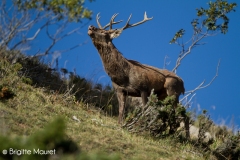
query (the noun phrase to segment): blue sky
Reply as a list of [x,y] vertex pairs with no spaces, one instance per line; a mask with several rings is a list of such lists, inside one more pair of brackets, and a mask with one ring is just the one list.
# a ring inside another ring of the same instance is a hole
[[[89,9],[93,11],[93,19],[87,24],[96,26],[96,14],[100,12],[101,17],[100,21],[102,25],[107,24],[114,13],[119,13],[116,20],[123,20],[123,22],[113,27],[118,28],[123,26],[132,12],[132,17],[130,23],[133,23],[142,20],[144,12],[147,12],[148,17],[153,17],[153,19],[139,26],[126,30],[117,38],[112,41],[118,49],[126,58],[135,60],[141,63],[151,65],[159,68],[163,68],[165,55],[169,64],[166,68],[172,70],[175,65],[176,60],[181,49],[180,47],[174,44],[169,44],[175,33],[180,29],[185,29],[185,34],[183,40],[187,41],[190,37],[192,33],[192,27],[190,23],[196,16],[196,8],[207,8],[208,0],[194,1],[190,0],[178,1],[168,0],[170,1],[125,1],[117,0],[113,1],[107,0],[96,0],[94,3],[86,2],[85,6]],[[240,126],[240,107],[239,103],[240,97],[240,89],[239,85],[240,79],[240,20],[239,7],[237,7],[235,12],[229,14],[230,21],[229,26],[229,30],[226,35],[220,34],[202,40],[207,43],[193,49],[191,54],[186,57],[176,73],[184,80],[186,91],[191,90],[198,86],[204,79],[208,84],[216,73],[216,69],[219,59],[221,59],[218,76],[210,86],[197,92],[196,96],[192,100],[192,104],[191,109],[207,109],[211,117],[216,123],[230,125],[232,117],[236,125]],[[110,78],[105,72],[99,55],[87,34],[88,25],[81,29],[79,34],[75,34],[64,41],[58,47],[70,46],[78,43],[87,42],[86,44],[70,52],[62,54],[59,58],[61,66],[66,68],[70,71],[76,70],[78,74],[99,83],[107,84],[111,84]],[[72,28],[81,26],[82,24],[74,22],[71,26]],[[40,36],[38,41],[42,41]],[[230,3],[235,1],[229,0]]]

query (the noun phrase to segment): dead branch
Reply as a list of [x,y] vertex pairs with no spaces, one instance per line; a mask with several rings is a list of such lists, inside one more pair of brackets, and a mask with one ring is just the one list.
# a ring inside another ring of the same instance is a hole
[[[177,39],[174,43],[180,46],[181,48],[181,52],[180,52],[176,61],[176,64],[172,71],[176,73],[178,68],[181,64],[181,62],[185,57],[191,53],[193,48],[197,47],[199,45],[203,45],[207,43],[203,42],[200,43],[201,40],[208,37],[215,36],[222,32],[215,30],[217,31],[212,31],[205,28],[204,25],[204,20],[202,20],[202,22],[196,26],[193,25],[193,34],[191,38],[187,41],[185,42],[179,43],[179,39]],[[188,49],[185,49],[186,48]]]
[[165,69],[167,65],[168,65],[172,62],[170,61],[167,62],[167,59],[170,58],[166,55],[164,59],[164,64],[163,69]]
[[[205,33],[199,37],[199,34],[193,35],[192,39],[191,37],[192,43],[185,52],[185,45],[187,44],[181,44],[180,46],[182,47],[182,51],[180,53],[178,58],[176,62],[176,64],[172,71],[173,72],[175,72],[176,73],[178,68],[181,64],[181,62],[187,55],[191,53],[192,49],[198,45],[199,45],[198,42],[200,41],[208,35],[208,32]],[[179,44],[177,41],[176,43],[179,45]],[[190,42],[189,40],[188,43]]]
[[[177,37],[173,42],[181,47],[181,50],[176,61],[176,64],[172,71],[176,73],[179,66],[180,66],[183,59],[192,52],[192,49],[200,45],[202,45],[206,44],[205,42],[201,42],[203,39],[212,36],[214,36],[220,33],[219,31],[215,30],[208,30],[204,25],[204,21],[203,19],[199,25],[198,21],[199,22],[197,18],[195,22],[195,20],[191,23],[193,27],[193,34],[189,40],[184,43],[185,42],[182,42],[180,43],[178,38],[183,37],[181,36],[185,33],[183,32],[179,33],[181,34],[180,36],[178,35]],[[205,80],[202,81],[195,89],[185,92],[187,94],[179,101],[182,102],[185,100],[185,105],[183,105],[187,108],[189,106],[192,99],[196,94],[194,93],[198,90],[209,87],[211,85],[218,75],[218,71],[220,64],[220,59],[217,66],[217,70],[215,75],[209,83],[205,85]],[[191,96],[189,100],[188,101],[189,96]],[[176,36],[175,34],[175,36],[174,39]]]
[[[31,50],[31,46],[30,43],[36,41],[39,35],[46,35],[46,41],[47,39],[51,40],[50,44],[44,48],[40,46],[37,52],[33,57],[38,56],[43,56],[52,53],[53,48],[59,41],[64,39],[77,32],[85,25],[89,22],[89,21],[78,28],[71,30],[66,33],[67,27],[69,23],[65,18],[62,22],[57,20],[57,16],[50,12],[43,13],[37,10],[18,10],[17,6],[13,5],[6,5],[6,0],[0,1],[0,49],[4,48],[8,50],[18,50],[23,52],[27,50]],[[65,52],[72,50],[86,43],[86,42],[78,44],[71,46],[66,46],[66,49],[62,50]],[[58,28],[53,30],[52,28]]]
[[0,48],[6,48],[10,50],[16,50],[18,46],[22,46],[18,48],[22,50],[23,46],[22,45],[29,41],[31,41],[36,38],[36,37],[39,33],[41,29],[36,31],[33,37],[31,37],[27,38],[27,35],[34,25],[46,17],[48,15],[42,15],[38,12],[30,12],[25,10],[23,11],[19,11],[14,5],[8,6],[6,6],[6,0],[3,0],[0,7],[1,11],[0,12],[0,22],[1,20],[0,29]]
[[[186,93],[188,94],[186,95],[179,101],[182,102],[185,98],[187,101],[187,98],[198,90],[203,89],[211,85],[216,78],[217,78],[220,64],[221,60],[219,58],[218,64],[216,68],[216,73],[215,75],[208,84],[204,85],[205,81],[204,79],[195,89],[185,92]],[[190,100],[185,104],[189,104],[189,103],[192,98],[191,96]]]
[[[64,31],[66,27],[67,23],[67,20],[62,27],[58,28],[58,29],[54,34],[50,34],[49,29],[49,23],[46,28],[46,33],[49,39],[53,40],[52,41],[51,45],[49,45],[47,49],[42,53],[37,54],[36,56],[43,56],[49,54],[51,50],[57,43],[58,42],[63,39],[67,37],[73,35],[71,34],[77,33],[80,29],[80,27],[72,30],[62,35],[61,35]],[[87,42],[83,42],[83,43],[78,44],[71,47],[62,51],[58,51],[62,53],[64,52],[67,52],[85,44]]]
[[23,39],[14,45],[11,49],[11,50],[15,50],[19,45],[26,43],[29,41],[33,41],[38,35],[42,30],[45,26],[46,28],[47,23],[46,23],[43,25],[38,29],[37,30],[33,36],[28,38]]

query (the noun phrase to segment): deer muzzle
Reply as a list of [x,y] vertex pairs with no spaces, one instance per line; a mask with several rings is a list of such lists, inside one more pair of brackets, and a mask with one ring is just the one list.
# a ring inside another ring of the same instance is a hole
[[88,34],[90,37],[93,33],[93,32],[96,28],[94,26],[90,25],[88,28]]

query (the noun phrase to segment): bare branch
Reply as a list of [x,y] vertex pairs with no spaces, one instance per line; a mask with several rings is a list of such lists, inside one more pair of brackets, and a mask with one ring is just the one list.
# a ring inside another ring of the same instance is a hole
[[[85,45],[87,42],[86,40],[85,42],[78,44],[69,48],[65,50],[59,51],[55,51],[53,52],[64,53],[70,51],[78,47]],[[39,57],[47,55],[46,54],[46,52],[42,53],[37,53],[32,57]]]
[[216,73],[214,77],[212,79],[208,84],[204,85],[205,81],[205,80],[200,83],[195,89],[185,92],[186,93],[188,94],[184,96],[180,101],[181,102],[192,94],[196,92],[198,90],[203,89],[211,85],[216,78],[217,78],[220,64],[220,60],[219,59],[218,64],[216,68]]
[[187,101],[182,105],[186,108],[186,109],[190,107],[191,105],[191,103],[194,96],[195,98],[196,93],[194,93],[190,98],[188,101],[188,96],[190,96],[190,93],[187,97],[186,95],[183,99],[182,98],[180,102],[183,103],[183,100]]
[[[182,48],[181,52],[180,52],[176,61],[176,64],[172,71],[176,73],[178,68],[181,64],[181,61],[189,54],[190,54],[193,48],[199,45],[203,45],[207,43],[201,42],[200,44],[200,41],[204,38],[212,36],[216,36],[218,34],[222,32],[218,30],[210,30],[206,28],[204,24],[204,20],[202,20],[201,19],[203,17],[200,17],[200,19],[197,19],[196,20],[197,23],[201,20],[201,23],[196,25],[197,26],[193,25],[193,34],[191,38],[186,42],[184,43],[179,43],[178,40],[180,39],[177,39],[177,41],[173,42],[178,45]],[[188,48],[186,51],[185,48]]]
[[[20,11],[13,5],[10,7],[3,4],[7,1],[3,1],[0,9],[1,11],[0,17],[0,21],[4,23],[0,24],[1,31],[0,29],[0,47],[3,48],[7,48],[11,50],[16,49],[18,45],[25,44],[25,42],[30,41],[36,38],[34,38],[39,33],[37,30],[35,36],[28,38],[26,38],[27,33],[30,31],[35,24],[47,16],[48,15],[40,15],[42,14],[36,12],[32,13],[26,10]],[[22,46],[21,49],[23,48]]]
[[18,46],[24,43],[28,43],[26,42],[31,41],[35,39],[43,28],[48,24],[46,23],[38,29],[33,36],[25,39],[23,39],[14,45],[11,49],[12,50],[16,49],[17,47]]
[[[43,56],[49,54],[51,49],[61,40],[73,34],[78,32],[79,31],[81,27],[77,28],[66,33],[62,35],[61,35],[66,26],[67,22],[63,25],[62,26],[64,27],[60,27],[53,35],[50,34],[49,29],[48,30],[49,25],[47,25],[46,30],[47,35],[52,41],[51,45],[49,45],[47,49],[46,49],[44,53],[40,53],[34,56],[40,57],[38,56]],[[81,43],[64,50],[62,51],[58,51],[62,53],[63,53],[74,49],[78,47],[84,45],[82,44],[86,44],[86,42],[82,43]]]
[[211,85],[213,81],[217,78],[220,64],[221,60],[219,60],[216,70],[216,74],[215,75],[212,79],[207,85],[199,87],[199,89],[202,89],[207,87]]
[[164,64],[163,69],[165,69],[167,65],[168,65],[172,62],[170,61],[168,62],[166,61],[169,57],[166,55],[164,59]]
[[[178,68],[181,64],[181,62],[187,55],[191,53],[192,49],[197,46],[199,41],[200,41],[207,36],[208,32],[207,32],[203,34],[199,37],[198,38],[199,34],[193,35],[191,39],[192,40],[192,44],[188,47],[187,51],[185,51],[185,44],[181,45],[182,46],[182,50],[180,54],[179,55],[178,60],[177,58],[176,64],[172,71],[173,72],[175,72],[175,74]],[[189,40],[188,42],[190,42]]]
[[72,50],[76,48],[84,45],[88,43],[87,42],[86,40],[85,42],[81,43],[69,48],[70,49],[67,49],[63,51],[60,52],[62,53],[67,52]]

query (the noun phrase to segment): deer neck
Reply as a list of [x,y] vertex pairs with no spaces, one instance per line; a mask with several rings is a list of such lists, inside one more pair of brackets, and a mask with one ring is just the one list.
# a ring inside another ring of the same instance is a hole
[[107,42],[109,43],[98,42],[94,42],[94,44],[98,51],[101,57],[105,70],[110,77],[111,77],[112,81],[121,86],[122,85],[124,85],[128,80],[128,76],[130,68],[130,64],[127,59],[122,56],[122,55],[117,49],[111,41]]

